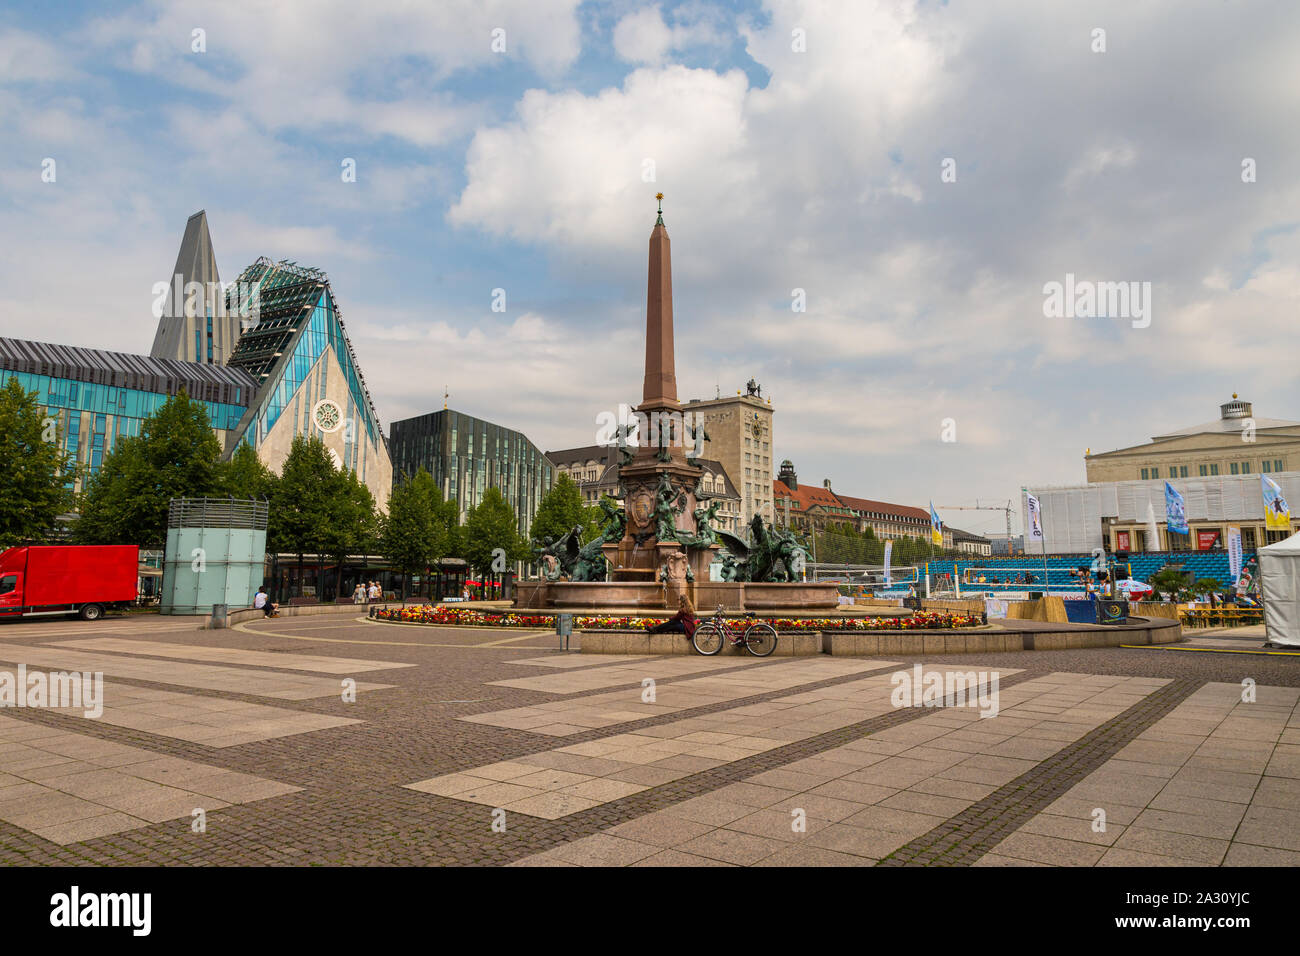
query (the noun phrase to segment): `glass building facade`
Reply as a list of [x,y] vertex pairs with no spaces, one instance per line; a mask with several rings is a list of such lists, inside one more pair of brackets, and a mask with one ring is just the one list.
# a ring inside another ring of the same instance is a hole
[[[71,462],[83,467],[87,474],[94,475],[120,436],[139,436],[142,422],[182,389],[203,404],[221,443],[246,413],[256,387],[252,378],[240,370],[115,352],[4,338],[0,338],[0,387],[14,377],[26,391],[35,393],[46,414],[55,420],[58,439]],[[68,487],[75,487],[70,475]]]
[[470,509],[479,505],[488,487],[498,487],[518,518],[520,532],[526,534],[543,496],[551,489],[555,479],[555,466],[522,433],[452,410],[444,410],[392,423],[389,445],[395,484],[423,468],[433,476],[445,500],[457,501],[462,522]]
[[[257,319],[241,334],[228,366],[242,370],[258,383],[259,400],[236,427],[237,440],[260,446],[285,413],[292,414],[295,434],[313,434],[309,420],[311,409],[327,393],[329,365],[318,360],[331,349],[341,369],[347,398],[341,409],[345,421],[352,423],[344,432],[344,447],[340,462],[366,482],[368,461],[364,448],[383,446],[380,425],[359,369],[325,274],[317,269],[261,258],[242,272],[232,289],[229,311],[255,311]],[[235,294],[255,297],[256,306],[232,299]]]

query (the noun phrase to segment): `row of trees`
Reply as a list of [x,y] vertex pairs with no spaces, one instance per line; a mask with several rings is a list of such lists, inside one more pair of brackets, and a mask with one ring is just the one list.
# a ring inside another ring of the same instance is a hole
[[[881,565],[884,560],[885,541],[878,538],[870,526],[861,531],[846,523],[829,524],[815,535],[815,558],[821,564],[838,564]],[[970,557],[957,551],[933,545],[928,537],[916,538],[901,535],[893,539],[890,564],[894,567],[918,565],[934,558],[961,556]]]
[[[299,581],[306,554],[335,559],[341,585],[342,559],[349,555],[381,555],[407,575],[435,567],[444,557],[462,557],[472,569],[484,575],[499,575],[509,564],[532,557],[529,543],[519,532],[516,514],[498,490],[492,487],[462,525],[455,501],[445,501],[431,476],[424,470],[394,486],[387,514],[381,514],[370,491],[350,469],[336,467],[325,445],[316,437],[296,436],[281,472],[275,475],[245,443],[226,462],[203,404],[179,392],[142,423],[139,436],[119,436],[96,473],[88,476],[63,454],[55,420],[45,414],[34,392],[27,393],[13,377],[0,392],[0,548],[59,537],[59,518],[74,510],[80,514],[67,531],[73,541],[86,544],[133,543],[149,549],[165,546],[169,499],[181,497],[230,497],[268,501],[268,550],[298,556]],[[566,477],[543,504],[538,536],[572,516],[572,496],[582,503],[575,484]],[[74,497],[72,484],[81,477],[83,491]]]
[[1183,602],[1195,599],[1200,596],[1213,593],[1217,594],[1225,590],[1225,585],[1216,578],[1200,578],[1193,580],[1191,576],[1171,567],[1164,567],[1154,574],[1148,582],[1155,590],[1157,594],[1171,600]]

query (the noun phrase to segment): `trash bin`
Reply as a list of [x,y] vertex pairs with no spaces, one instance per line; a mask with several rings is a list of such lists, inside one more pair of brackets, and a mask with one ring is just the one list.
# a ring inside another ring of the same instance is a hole
[[562,638],[562,648],[567,651],[569,648],[569,639],[572,633],[573,615],[570,613],[560,613],[556,615],[556,634]]
[[213,604],[210,626],[213,629],[224,629],[228,627],[228,604]]

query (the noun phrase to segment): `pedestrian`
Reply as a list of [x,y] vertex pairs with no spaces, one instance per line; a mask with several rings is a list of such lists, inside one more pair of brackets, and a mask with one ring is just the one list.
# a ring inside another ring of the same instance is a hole
[[467,584],[463,589],[462,596],[462,601],[467,603],[470,599],[470,594],[469,589]]
[[693,606],[687,596],[683,594],[679,598],[679,610],[673,617],[649,629],[648,633],[683,633],[688,640],[692,638],[697,626],[697,621]]
[[358,582],[351,597],[354,604],[361,604],[367,602],[366,590],[363,583]]
[[368,598],[370,603],[377,603],[380,597],[380,589],[378,583],[374,581],[371,581],[367,591]]
[[265,585],[259,587],[258,591],[254,598],[253,607],[264,611],[264,616],[268,618],[278,616],[278,606],[270,601]]

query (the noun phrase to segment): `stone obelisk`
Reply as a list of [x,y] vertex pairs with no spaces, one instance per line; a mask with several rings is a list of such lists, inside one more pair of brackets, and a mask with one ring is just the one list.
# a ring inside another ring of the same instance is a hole
[[624,539],[607,550],[616,579],[664,583],[663,600],[675,607],[677,593],[688,593],[687,568],[691,567],[691,578],[702,572],[707,576],[708,549],[687,550],[683,542],[695,533],[696,488],[701,472],[686,456],[688,438],[677,395],[674,350],[674,327],[670,243],[662,212],[662,194],[656,195],[661,207],[649,241],[646,319],[646,345],[642,403],[637,406],[638,426],[637,442],[630,459],[620,466],[620,480],[624,488],[627,529]]
[[642,411],[661,410],[680,410],[677,394],[675,373],[670,241],[662,216],[661,201],[659,213],[649,241],[646,324],[646,351]]

